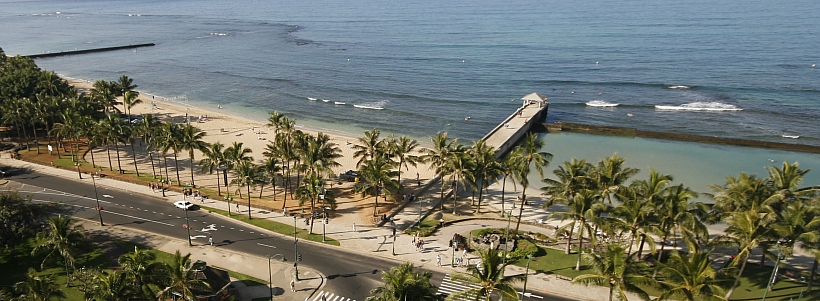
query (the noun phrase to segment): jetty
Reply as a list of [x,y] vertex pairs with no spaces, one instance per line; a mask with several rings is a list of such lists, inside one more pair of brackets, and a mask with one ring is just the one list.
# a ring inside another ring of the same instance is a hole
[[548,106],[547,97],[537,93],[531,93],[521,98],[523,104],[514,113],[509,116],[482,138],[488,145],[496,148],[496,157],[499,158],[508,153],[523,136],[535,126],[541,126],[546,118],[548,110]]
[[129,49],[133,49],[142,47],[146,47],[155,46],[155,43],[145,43],[143,44],[135,44],[120,46],[106,47],[87,49],[78,50],[74,50],[55,52],[49,52],[41,54],[27,55],[23,57],[28,57],[33,59],[53,57],[69,55],[83,54],[101,52],[120,50]]

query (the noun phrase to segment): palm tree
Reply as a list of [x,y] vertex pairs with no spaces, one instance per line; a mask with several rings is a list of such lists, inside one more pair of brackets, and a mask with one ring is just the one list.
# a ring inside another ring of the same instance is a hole
[[481,205],[483,200],[483,193],[489,181],[494,179],[501,175],[502,173],[501,165],[495,155],[497,151],[491,146],[487,145],[484,140],[477,140],[469,150],[474,165],[472,173],[477,183],[477,189],[479,190],[479,194],[477,212],[480,214]]
[[[439,132],[431,138],[433,148],[424,149],[425,154],[422,157],[423,161],[429,163],[434,170],[436,175],[439,177],[447,173],[447,163],[454,146],[457,142],[457,139],[449,140],[447,132]],[[440,200],[441,207],[443,210],[444,198],[444,190],[446,183],[445,181],[441,181]]]
[[165,264],[164,268],[167,272],[164,276],[163,282],[164,288],[157,295],[166,298],[170,298],[175,294],[180,294],[183,300],[188,300],[195,297],[193,290],[198,289],[209,289],[210,285],[205,281],[194,277],[195,270],[205,264],[193,264],[190,259],[191,253],[184,256],[177,250],[170,263]]
[[600,192],[602,200],[606,200],[608,204],[611,204],[611,196],[630,178],[639,172],[639,170],[634,168],[624,166],[625,160],[624,158],[618,157],[616,152],[613,156],[601,160],[593,170],[592,176],[592,180]]
[[661,294],[657,300],[705,301],[714,300],[723,300],[724,287],[727,283],[728,278],[721,274],[711,265],[712,261],[709,257],[710,252],[704,252],[696,245],[690,245],[689,253],[685,253],[673,251],[666,264],[661,264],[662,267],[660,271],[663,276],[663,280],[659,282],[663,289]]
[[314,173],[310,173],[302,180],[302,184],[296,189],[296,194],[300,201],[298,205],[303,206],[305,202],[310,202],[310,214],[311,212],[309,234],[313,234],[312,231],[314,223],[312,221],[316,211],[315,207],[318,196],[324,192],[324,180],[318,175]]
[[202,140],[206,133],[187,123],[179,132],[179,147],[184,150],[188,149],[191,169],[191,186],[195,186],[194,177],[194,152],[196,151],[205,152],[208,148],[209,144]]
[[[445,168],[443,169],[449,177],[449,182],[453,183],[453,193],[452,191],[454,205],[453,208],[453,214],[456,214],[458,196],[460,183],[464,186],[468,183],[474,182],[474,176],[472,172],[474,165],[464,145],[456,144],[450,152],[446,162]],[[439,176],[444,177],[445,173]]]
[[399,171],[398,176],[398,183],[401,183],[401,168],[404,167],[406,171],[410,169],[408,165],[416,167],[421,161],[421,157],[414,154],[419,146],[420,145],[417,140],[411,139],[406,136],[402,136],[397,139],[392,139],[389,144],[390,154],[398,160],[397,170]]
[[617,198],[622,202],[612,210],[611,214],[614,218],[612,221],[614,227],[629,233],[629,238],[627,254],[632,254],[632,249],[638,237],[643,237],[648,234],[647,229],[651,226],[654,217],[652,208],[645,199],[641,198],[636,192],[633,186],[622,186],[618,191]]
[[269,114],[267,126],[273,127],[275,131],[274,135],[277,137],[281,126],[282,126],[282,121],[287,119],[284,115],[278,112],[269,112]]
[[118,259],[118,263],[122,267],[122,271],[133,281],[135,289],[138,290],[143,298],[149,299],[155,296],[149,284],[159,284],[158,279],[162,274],[163,263],[154,260],[157,258],[151,253],[146,250],[140,250],[136,246],[133,252],[121,255]]
[[[505,206],[506,200],[505,202],[506,183],[507,179],[511,176],[513,171],[519,169],[516,164],[521,164],[521,160],[516,156],[511,156],[507,155],[503,160],[499,161],[499,170],[503,178],[502,183],[501,198],[502,212],[502,216],[506,211]],[[516,189],[515,181],[512,180],[513,188]]]
[[[680,232],[686,242],[694,242],[701,238],[708,239],[708,231],[700,218],[705,214],[705,205],[699,202],[691,203],[690,200],[697,197],[697,193],[681,184],[675,186],[669,187],[663,197],[657,200],[660,202],[653,204],[653,208],[655,208],[659,219],[659,223],[657,229],[658,234],[664,241],[668,241],[670,234],[673,238],[677,238]],[[657,260],[661,262],[666,244],[662,244]]]
[[364,136],[357,139],[357,143],[352,145],[352,149],[355,149],[354,158],[360,158],[357,162],[357,166],[362,165],[365,160],[371,160],[375,157],[377,153],[382,153],[385,147],[383,140],[379,138],[380,133],[381,132],[374,128],[373,130],[364,132]]
[[301,166],[299,169],[308,173],[314,173],[322,177],[333,175],[333,168],[341,166],[336,160],[341,157],[341,150],[331,142],[329,136],[325,134],[319,133],[316,137],[306,136],[306,143],[305,148],[300,150]]
[[371,296],[366,299],[368,301],[403,301],[407,300],[430,301],[438,300],[435,288],[430,282],[433,275],[432,272],[427,271],[419,272],[415,271],[413,264],[408,262],[392,268],[388,271],[382,271],[382,285],[371,290]]
[[519,156],[523,162],[518,167],[520,169],[513,173],[514,176],[522,186],[521,204],[515,230],[513,233],[518,233],[526,199],[526,191],[529,184],[528,178],[532,164],[543,180],[543,168],[548,165],[552,158],[552,154],[540,150],[544,148],[544,141],[537,134],[530,132],[524,138],[520,144],[513,149],[513,156]]
[[82,228],[76,224],[76,220],[68,216],[59,215],[48,218],[48,231],[37,233],[36,246],[32,251],[32,255],[45,253],[46,254],[41,265],[42,270],[46,262],[53,256],[59,256],[63,258],[65,270],[68,278],[67,285],[70,281],[71,268],[74,263],[74,253],[82,239],[83,235]]
[[91,99],[105,109],[105,112],[115,111],[119,111],[115,106],[120,103],[116,100],[118,88],[115,87],[116,83],[103,80],[98,80],[93,83],[93,87],[90,91]]
[[[256,185],[259,181],[259,171],[258,167],[249,160],[245,161],[240,161],[237,166],[236,164],[235,171],[237,175],[236,179],[232,180],[231,183],[240,186],[247,186],[248,207],[251,208],[251,186]],[[251,219],[251,211],[249,208],[248,213],[248,218]],[[241,198],[241,188],[238,188],[239,194]]]
[[223,155],[224,161],[228,170],[235,170],[243,161],[252,162],[253,158],[248,155],[253,152],[250,148],[244,147],[243,142],[233,142],[229,147],[224,150]]
[[[277,176],[281,176],[282,167],[280,166],[280,162],[277,158],[271,157],[266,156],[263,162],[259,167],[259,172],[263,178],[270,178],[270,182],[273,187],[273,197],[275,201],[276,188],[275,181]],[[261,182],[259,198],[261,198],[265,180]]]
[[[606,207],[599,201],[598,196],[594,190],[585,189],[578,192],[573,198],[567,199],[562,196],[555,198],[555,202],[564,203],[567,211],[563,212],[553,212],[550,216],[555,216],[559,218],[563,221],[569,219],[573,221],[569,226],[571,227],[569,237],[567,237],[567,242],[566,253],[570,254],[571,241],[572,233],[576,225],[579,229],[579,235],[578,258],[575,269],[580,271],[580,267],[583,249],[584,230],[592,234],[592,230],[587,221],[594,219],[599,211],[600,212]],[[595,236],[591,235],[592,239]]]
[[146,145],[146,151],[148,152],[149,158],[151,162],[152,168],[152,173],[155,178],[156,176],[156,172],[154,166],[153,154],[153,150],[158,148],[156,136],[158,132],[161,127],[161,123],[154,115],[150,114],[144,114],[143,117],[142,122],[139,123],[135,129],[138,134],[142,136],[142,140]]
[[376,156],[370,160],[364,160],[359,169],[359,174],[366,180],[361,182],[353,189],[357,192],[361,192],[362,196],[366,196],[368,191],[372,191],[376,197],[374,207],[373,215],[377,215],[378,201],[378,196],[382,189],[382,188],[389,187],[398,188],[399,185],[393,177],[395,177],[394,163],[382,156]]
[[483,299],[489,301],[492,293],[497,290],[500,292],[500,299],[507,300],[518,300],[518,293],[513,284],[523,279],[527,276],[523,274],[508,276],[504,276],[505,268],[512,262],[504,260],[497,250],[493,249],[477,251],[480,258],[479,267],[475,266],[468,266],[467,270],[470,274],[460,273],[454,273],[451,278],[457,281],[464,281],[477,284],[481,288],[471,288],[448,296],[448,300],[456,300],[468,296],[476,296],[475,300]]
[[[641,198],[650,212],[649,225],[644,225],[644,232],[650,231],[658,232],[658,226],[660,223],[660,208],[658,204],[663,203],[663,199],[666,194],[670,184],[673,180],[672,175],[661,174],[650,167],[650,174],[648,179],[635,181],[630,185],[630,189],[635,193],[637,197]],[[641,238],[636,256],[641,258],[644,245],[648,240],[650,247],[654,249],[654,241],[651,236],[645,234],[641,234]]]
[[142,99],[139,98],[139,92],[135,91],[128,91],[123,94],[123,103],[126,113],[128,116],[129,120],[131,120],[130,115],[131,117],[130,110],[131,108],[138,104],[142,103]]
[[628,300],[626,293],[633,293],[643,300],[650,300],[650,295],[641,287],[653,287],[656,283],[650,278],[645,276],[642,272],[646,267],[645,263],[639,260],[634,259],[629,253],[624,251],[624,246],[619,244],[609,244],[604,252],[598,253],[584,254],[584,259],[594,272],[594,274],[585,274],[575,277],[572,281],[573,284],[595,285],[609,288],[609,300],[611,301],[615,298],[625,301]]
[[770,238],[773,231],[771,226],[776,220],[775,214],[756,211],[738,211],[730,213],[726,221],[728,225],[724,231],[726,234],[717,240],[723,244],[729,244],[737,246],[738,251],[731,265],[741,265],[733,284],[729,289],[725,297],[728,300],[737,286],[745,270],[748,260],[751,256],[751,252],[759,247],[762,241]]
[[[173,152],[174,156],[175,169],[177,178],[177,182],[179,186],[182,186],[179,173],[178,159],[177,155],[179,151],[183,150],[182,143],[182,135],[180,126],[171,122],[166,122],[163,126],[162,136],[161,140],[161,145],[162,153],[166,155],[169,150]],[[166,174],[167,172],[167,162],[166,164]]]
[[96,275],[95,280],[94,295],[101,300],[112,301],[126,301],[139,300],[141,295],[138,292],[138,290],[128,278],[128,275],[122,271],[113,271],[111,272],[104,272]]
[[36,301],[45,301],[57,299],[66,299],[66,294],[58,288],[59,287],[53,278],[48,275],[38,275],[37,271],[33,268],[29,268],[25,280],[17,283],[14,286],[15,293],[19,295],[15,300]]
[[[211,143],[210,148],[203,150],[203,154],[204,158],[200,160],[199,164],[203,172],[207,172],[208,174],[212,174],[214,170],[219,168],[220,166],[224,167],[226,165],[226,161],[224,157],[223,145],[219,142],[216,142],[212,144]],[[221,176],[217,171],[217,181],[218,195],[221,196],[220,178]]]

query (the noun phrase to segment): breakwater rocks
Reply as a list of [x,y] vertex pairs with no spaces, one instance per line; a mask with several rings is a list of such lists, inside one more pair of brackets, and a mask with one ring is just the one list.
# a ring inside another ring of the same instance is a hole
[[25,56],[33,59],[40,58],[54,57],[59,56],[79,54],[83,54],[99,52],[119,50],[136,48],[145,47],[155,46],[155,43],[146,43],[144,44],[137,44],[120,46],[108,47],[69,51],[53,52]]
[[635,128],[593,125],[561,122],[557,122],[550,124],[543,124],[547,131],[565,131],[595,133],[636,137],[640,137],[691,142],[695,142],[764,148],[776,149],[794,151],[812,153],[820,153],[820,147],[808,145],[773,142],[728,138],[667,133],[648,131],[640,131]]

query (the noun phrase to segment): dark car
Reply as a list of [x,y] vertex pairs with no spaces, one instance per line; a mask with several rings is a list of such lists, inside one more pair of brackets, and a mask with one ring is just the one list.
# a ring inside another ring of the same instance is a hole
[[349,170],[339,175],[339,180],[342,181],[355,181],[355,179],[359,177],[359,176],[358,172],[351,170]]

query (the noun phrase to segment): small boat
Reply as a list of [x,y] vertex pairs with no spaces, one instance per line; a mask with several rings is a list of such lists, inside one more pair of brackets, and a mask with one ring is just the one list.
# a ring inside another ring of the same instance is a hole
[[343,105],[347,104],[345,102],[335,101],[334,104],[337,105]]
[[326,99],[322,99],[323,102],[330,102],[330,100]]
[[792,135],[782,134],[781,137],[786,138],[797,139],[801,136],[797,135]]
[[592,107],[615,107],[619,105],[619,103],[611,103],[604,100],[592,100],[588,102],[587,101],[586,105]]
[[317,99],[316,98],[308,97],[306,98],[311,101],[316,101]]

